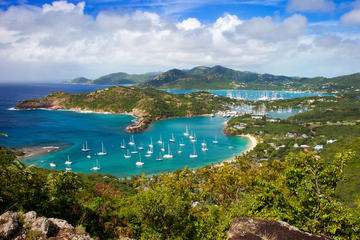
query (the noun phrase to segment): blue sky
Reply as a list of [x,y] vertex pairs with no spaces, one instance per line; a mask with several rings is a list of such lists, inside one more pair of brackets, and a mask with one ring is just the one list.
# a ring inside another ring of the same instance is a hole
[[249,70],[254,72],[306,76],[333,76],[357,72],[360,53],[360,0],[341,1],[337,0],[236,0],[215,1],[211,0],[131,0],[91,0],[71,1],[20,0],[16,1],[0,0],[0,70],[3,74],[1,81],[21,81],[25,80],[54,81],[65,80],[79,76],[94,78],[106,73],[123,71],[135,73],[151,71],[164,71],[170,68],[188,68],[200,65],[210,66],[219,64],[240,70]]

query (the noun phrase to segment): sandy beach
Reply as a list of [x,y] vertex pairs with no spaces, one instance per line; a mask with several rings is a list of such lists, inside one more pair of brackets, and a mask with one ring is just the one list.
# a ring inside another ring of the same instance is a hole
[[[243,155],[249,152],[255,148],[258,143],[257,139],[253,136],[249,134],[245,135],[237,135],[237,136],[245,138],[247,138],[249,142],[248,143],[246,150],[241,153],[242,154],[236,155],[239,156]],[[223,166],[225,162],[228,163],[234,162],[235,161],[235,157],[232,158],[227,160],[225,160],[223,161],[214,165],[216,167]]]
[[40,156],[56,152],[62,149],[58,146],[42,146],[40,147],[29,147],[18,149],[18,151],[20,151],[24,153],[25,154],[19,157],[22,159],[24,159],[33,157]]

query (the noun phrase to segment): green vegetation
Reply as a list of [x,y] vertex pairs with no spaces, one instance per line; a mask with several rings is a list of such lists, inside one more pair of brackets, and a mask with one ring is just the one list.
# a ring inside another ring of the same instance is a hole
[[303,78],[297,77],[279,76],[268,74],[261,74],[243,71],[238,71],[219,66],[215,66],[211,68],[207,67],[197,67],[190,70],[183,70],[173,69],[159,75],[150,80],[140,84],[141,87],[150,87],[166,89],[214,89],[267,90],[291,90],[314,91],[319,91],[333,93],[337,94],[342,93],[350,93],[354,95],[359,95],[360,91],[360,74],[349,75],[332,78],[317,77],[315,78]]
[[89,78],[79,77],[74,79],[70,81],[65,83],[86,84],[91,84],[108,85],[129,84],[141,83],[151,79],[153,77],[157,75],[157,73],[134,74],[129,74],[122,72],[117,72],[119,73],[114,73],[102,76],[94,80],[88,79]]
[[351,161],[358,161],[352,151],[344,151],[337,154],[331,160],[315,158],[314,153],[289,154],[284,161],[275,161],[261,164],[247,160],[248,156],[238,157],[236,162],[219,167],[205,167],[194,170],[184,169],[171,173],[165,173],[148,178],[144,176],[134,176],[129,179],[118,179],[114,177],[95,174],[89,175],[43,169],[39,169],[33,166],[26,167],[17,160],[13,152],[5,148],[0,148],[0,211],[11,210],[34,210],[43,216],[64,218],[74,225],[83,225],[92,236],[104,239],[117,239],[120,235],[140,239],[225,239],[231,219],[235,217],[254,217],[283,220],[305,231],[332,236],[338,239],[358,239],[360,227],[359,206],[355,204],[352,209],[337,200],[336,187],[343,180],[346,166]]
[[[265,103],[261,103],[258,107],[264,104],[267,109],[280,109],[288,107],[307,107],[309,111],[301,113],[287,119],[283,120],[278,119],[277,122],[271,122],[265,117],[259,119],[253,120],[250,115],[246,115],[231,119],[228,123],[226,130],[228,134],[234,135],[239,134],[252,134],[261,138],[263,142],[254,149],[248,160],[257,161],[263,159],[269,161],[279,160],[284,161],[286,157],[289,153],[297,153],[306,150],[311,150],[317,145],[323,145],[323,149],[318,150],[318,158],[325,159],[329,161],[333,159],[339,149],[345,149],[354,151],[356,155],[355,160],[350,161],[345,169],[345,177],[338,186],[337,191],[338,197],[352,207],[360,191],[359,179],[356,170],[360,169],[360,150],[359,146],[360,126],[360,99],[354,98],[316,97],[310,98],[302,98]],[[338,140],[334,143],[326,143],[331,140]],[[306,144],[309,148],[300,147]]]
[[149,123],[153,121],[175,117],[197,116],[198,115],[215,113],[220,110],[228,109],[230,104],[238,101],[204,92],[198,92],[184,95],[182,94],[173,94],[154,89],[144,89],[129,87],[114,86],[112,87],[88,93],[74,94],[70,94],[63,92],[55,92],[40,99],[24,100],[17,104],[15,108],[19,109],[36,108],[72,109],[110,112],[115,113],[130,113]]

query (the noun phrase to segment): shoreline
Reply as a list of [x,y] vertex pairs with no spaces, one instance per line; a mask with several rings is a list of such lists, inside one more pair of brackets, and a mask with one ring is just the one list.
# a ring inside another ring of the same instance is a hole
[[25,154],[21,156],[18,156],[19,159],[24,160],[34,157],[38,157],[53,153],[57,152],[63,149],[61,146],[47,145],[49,146],[42,146],[26,147],[17,149],[17,150],[22,152]]
[[248,140],[248,144],[245,150],[239,154],[234,157],[231,158],[220,162],[215,164],[211,164],[214,166],[212,167],[217,167],[224,166],[224,163],[232,163],[236,161],[236,157],[244,155],[251,151],[257,146],[258,142],[258,141],[255,136],[248,134],[245,135],[243,134],[239,135],[235,135],[238,137],[242,137],[247,139]]

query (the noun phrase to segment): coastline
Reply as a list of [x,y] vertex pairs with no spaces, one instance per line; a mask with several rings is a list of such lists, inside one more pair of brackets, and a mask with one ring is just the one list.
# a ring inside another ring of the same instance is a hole
[[58,146],[48,145],[50,146],[42,146],[26,147],[18,149],[16,150],[23,152],[24,154],[24,155],[17,157],[21,159],[25,159],[25,160],[29,158],[42,156],[60,151],[61,149],[62,151],[62,147]]
[[243,135],[243,134],[241,135],[235,135],[238,137],[242,137],[247,139],[248,141],[247,147],[246,147],[245,151],[242,152],[234,157],[231,158],[220,162],[216,164],[213,164],[213,167],[217,167],[224,166],[224,163],[231,163],[235,162],[237,156],[245,155],[246,154],[251,151],[257,146],[258,142],[258,141],[255,136],[249,134]]

